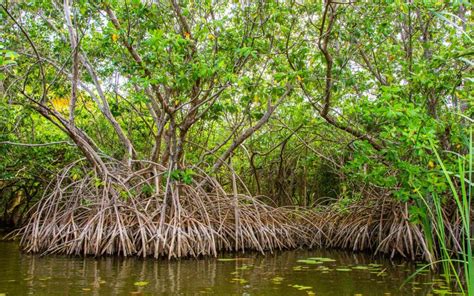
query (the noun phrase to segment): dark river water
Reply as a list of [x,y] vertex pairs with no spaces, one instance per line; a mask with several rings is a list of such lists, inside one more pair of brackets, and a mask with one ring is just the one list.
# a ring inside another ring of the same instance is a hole
[[422,272],[400,289],[403,282],[421,265],[400,260],[391,261],[383,258],[343,251],[323,250],[303,250],[287,251],[263,255],[254,253],[236,254],[222,254],[219,258],[164,260],[107,257],[98,259],[61,256],[40,256],[19,253],[17,243],[0,241],[0,296],[11,295],[273,295],[349,295],[353,296],[370,295],[447,295],[448,289],[439,275],[431,272]]

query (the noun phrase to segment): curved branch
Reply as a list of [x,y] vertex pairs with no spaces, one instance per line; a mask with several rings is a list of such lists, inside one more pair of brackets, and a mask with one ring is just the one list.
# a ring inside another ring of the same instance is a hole
[[264,114],[256,124],[248,128],[241,134],[236,138],[227,150],[223,152],[216,162],[212,168],[212,173],[218,170],[231,155],[234,151],[237,148],[247,139],[263,126],[266,122],[267,123],[273,113],[276,109],[291,92],[292,90],[292,86],[288,84],[285,92],[277,101],[274,105],[271,104],[271,100],[268,101],[268,105],[266,113]]
[[6,13],[18,27],[21,31],[22,33],[25,37],[32,48],[37,58],[39,65],[40,72],[42,79],[42,88],[41,102],[42,100],[43,102],[46,97],[47,90],[46,81],[46,77],[44,71],[43,65],[38,51],[37,50],[35,45],[29,36],[29,35],[24,29],[21,24],[19,24],[15,18],[13,16],[2,3],[0,5]]

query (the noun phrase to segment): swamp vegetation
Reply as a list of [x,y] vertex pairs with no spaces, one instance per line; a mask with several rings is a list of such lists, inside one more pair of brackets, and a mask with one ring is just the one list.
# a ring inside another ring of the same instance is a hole
[[[474,295],[474,260],[472,256],[473,120],[474,116],[472,6],[469,1],[306,1],[114,0],[12,1],[1,1],[0,76],[0,226],[16,229],[7,237],[18,239],[21,250],[28,253],[97,256],[107,255],[171,258],[216,257],[223,252],[257,251],[265,254],[291,249],[345,249],[427,262],[419,271],[442,268],[445,282],[455,285],[458,292]],[[299,263],[307,265],[329,263],[300,258]],[[352,268],[332,266],[341,273]]]

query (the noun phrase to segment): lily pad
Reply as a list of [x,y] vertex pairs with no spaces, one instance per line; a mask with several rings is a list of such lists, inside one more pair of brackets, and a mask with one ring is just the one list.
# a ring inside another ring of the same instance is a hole
[[295,285],[290,285],[290,286],[299,290],[311,290],[312,288],[311,286],[307,286],[294,284]]
[[234,282],[238,282],[236,283],[243,284],[248,283],[248,281],[242,278],[234,278],[230,281]]
[[323,264],[321,263],[323,262],[309,259],[299,259],[301,260],[297,260],[297,262],[307,264]]
[[281,284],[284,278],[282,277],[277,276],[271,279],[271,281],[275,284]]
[[337,260],[331,258],[323,257],[311,257],[307,259],[312,260],[323,262],[336,262]]
[[149,284],[149,282],[145,281],[138,281],[133,284],[136,286],[142,287],[145,286]]
[[358,265],[353,267],[352,268],[352,269],[361,270],[367,270],[370,268],[367,266]]
[[245,265],[245,264],[240,267],[237,267],[236,270],[247,270],[251,268],[253,266]]
[[346,268],[336,268],[336,271],[347,272],[352,271],[352,269]]

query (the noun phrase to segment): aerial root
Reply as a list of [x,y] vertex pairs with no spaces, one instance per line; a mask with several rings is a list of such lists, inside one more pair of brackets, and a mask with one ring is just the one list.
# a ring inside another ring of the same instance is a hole
[[[29,221],[14,234],[20,238],[20,245],[25,252],[49,254],[54,253],[97,256],[116,254],[126,256],[158,257],[215,256],[221,251],[238,251],[255,250],[261,252],[304,247],[323,247],[351,249],[357,251],[368,250],[413,258],[421,258],[433,262],[437,256],[436,251],[429,248],[420,225],[410,222],[407,205],[396,201],[391,197],[371,197],[355,203],[343,210],[329,206],[319,211],[297,208],[272,207],[254,197],[240,194],[229,194],[212,178],[204,174],[194,176],[192,182],[171,181],[166,169],[156,164],[147,163],[148,167],[134,172],[125,169],[116,163],[112,163],[108,178],[99,178],[91,172],[84,171],[78,176],[76,164],[71,164],[46,188],[46,194],[30,212]],[[448,240],[444,243],[454,252],[461,250],[462,233],[458,218],[446,212],[446,231]]]
[[[49,254],[54,253],[97,256],[115,254],[126,256],[135,255],[145,257],[179,257],[208,255],[215,256],[221,250],[235,251],[256,250],[261,252],[293,248],[304,245],[313,246],[320,244],[322,236],[317,228],[299,226],[304,217],[293,209],[270,207],[252,196],[226,194],[222,187],[217,184],[215,180],[205,175],[195,175],[191,184],[175,181],[171,181],[165,170],[157,165],[148,164],[150,169],[133,172],[127,171],[114,164],[108,178],[99,178],[92,173],[85,173],[78,177],[73,165],[67,167],[49,187],[46,194],[34,208],[26,225],[17,232],[22,249],[27,252]],[[156,184],[162,184],[159,192]]]
[[[316,219],[323,222],[317,224],[328,239],[323,241],[324,247],[348,249],[355,251],[373,250],[377,253],[383,253],[392,256],[403,256],[413,260],[421,258],[428,262],[434,262],[439,255],[439,251],[435,247],[430,248],[420,222],[416,223],[410,220],[410,216],[408,212],[408,204],[399,202],[390,195],[383,196],[372,196],[353,203],[347,208],[343,210],[329,207],[324,211],[314,214]],[[461,252],[462,235],[460,231],[461,227],[459,219],[449,212],[449,208],[447,205],[444,210],[445,214],[445,219],[443,227],[445,227],[446,237],[444,242],[453,254]],[[438,239],[433,226],[431,235],[435,241]]]

